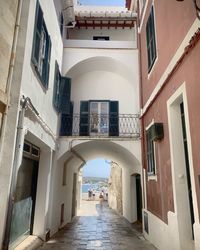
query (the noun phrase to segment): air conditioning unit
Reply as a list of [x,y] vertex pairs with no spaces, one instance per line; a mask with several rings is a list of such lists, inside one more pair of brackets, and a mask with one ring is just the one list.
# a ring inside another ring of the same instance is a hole
[[162,140],[164,138],[164,134],[163,123],[154,123],[150,128],[151,132],[151,136],[152,140],[156,141],[158,140]]

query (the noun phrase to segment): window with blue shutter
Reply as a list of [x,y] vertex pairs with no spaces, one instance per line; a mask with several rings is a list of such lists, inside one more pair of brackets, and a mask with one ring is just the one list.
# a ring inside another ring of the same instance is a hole
[[71,86],[71,78],[63,77],[61,76],[59,68],[57,61],[55,63],[54,83],[53,102],[53,104],[56,110],[61,113],[64,114],[69,114],[70,112],[70,104]]
[[55,63],[54,83],[54,87],[53,98],[53,104],[56,110],[58,111],[59,109],[60,92],[60,86],[61,76],[59,68],[57,61]]
[[68,114],[61,114],[61,121],[60,132],[60,136],[70,136],[72,135],[73,123],[73,104],[74,103],[70,102],[70,113]]
[[152,125],[146,132],[147,148],[147,173],[150,175],[155,175],[155,167],[154,150],[154,144],[152,130]]
[[35,20],[34,34],[32,50],[32,59],[31,59],[35,69],[35,71],[39,77],[44,87],[46,88],[48,87],[49,75],[50,62],[51,48],[51,40],[47,30],[43,16],[43,12],[39,3],[37,1]]
[[89,134],[89,102],[87,101],[81,101],[80,106],[80,130],[79,132],[80,136],[88,136]]
[[69,114],[70,112],[70,102],[71,86],[71,78],[63,77],[61,77],[60,86],[60,91],[59,89],[60,94],[59,107],[59,112],[63,113],[64,114]]
[[146,28],[146,37],[147,45],[148,63],[148,72],[150,72],[151,68],[152,68],[154,63],[157,56],[156,49],[156,41],[155,32],[154,15],[154,9],[152,5],[151,10],[147,23]]
[[109,114],[109,136],[119,136],[119,110],[118,110],[119,108],[118,101],[110,101]]

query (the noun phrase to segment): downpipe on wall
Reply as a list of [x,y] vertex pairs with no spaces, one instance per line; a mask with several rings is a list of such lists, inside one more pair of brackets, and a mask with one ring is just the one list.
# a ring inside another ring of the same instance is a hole
[[24,132],[24,120],[26,109],[27,109],[29,105],[38,116],[39,114],[33,105],[30,98],[28,97],[24,98],[26,97],[23,96],[20,103],[21,109],[19,112],[18,127],[17,125],[16,141],[14,159],[14,161],[12,169],[11,183],[9,196],[8,201],[8,205],[6,221],[6,226],[4,236],[3,246],[3,250],[7,250],[9,247],[9,241],[11,229],[12,214],[13,208],[15,201],[15,194],[17,183],[18,170],[19,170],[22,160],[23,151],[24,137],[25,133]]

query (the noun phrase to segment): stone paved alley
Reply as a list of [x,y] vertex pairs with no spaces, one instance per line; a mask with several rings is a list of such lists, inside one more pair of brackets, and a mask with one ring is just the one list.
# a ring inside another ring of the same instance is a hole
[[83,201],[81,209],[77,217],[60,231],[52,238],[48,242],[44,243],[40,250],[98,250],[102,249],[107,250],[155,250],[156,248],[143,238],[141,234],[132,229],[128,223],[124,219],[118,215],[113,210],[108,207],[105,201],[103,205],[99,204],[99,201]]

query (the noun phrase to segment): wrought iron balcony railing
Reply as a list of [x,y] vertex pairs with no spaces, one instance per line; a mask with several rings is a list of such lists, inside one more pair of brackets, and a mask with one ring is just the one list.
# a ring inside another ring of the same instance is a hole
[[102,115],[94,114],[76,114],[70,115],[62,114],[61,121],[60,132],[60,136],[75,136],[104,137],[110,137],[115,136],[113,137],[130,138],[140,138],[140,133],[139,114],[126,114],[114,115],[100,114]]

